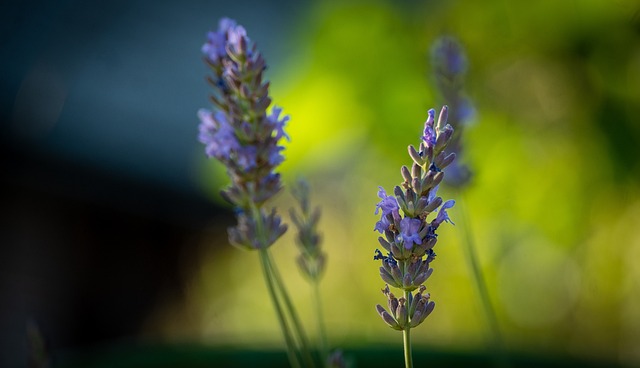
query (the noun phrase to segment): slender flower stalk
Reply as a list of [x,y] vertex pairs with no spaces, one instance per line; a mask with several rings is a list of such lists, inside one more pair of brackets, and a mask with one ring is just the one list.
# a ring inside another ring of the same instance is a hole
[[[228,229],[230,243],[245,250],[258,250],[266,285],[277,315],[287,346],[290,363],[294,367],[302,366],[301,358],[306,366],[313,366],[304,334],[290,299],[269,252],[269,247],[284,234],[287,228],[275,210],[266,208],[266,203],[282,189],[280,175],[274,171],[283,160],[281,140],[289,138],[284,129],[289,116],[281,116],[282,109],[274,106],[268,114],[267,110],[271,104],[269,93],[269,83],[262,79],[267,65],[254,44],[249,39],[244,28],[231,19],[225,18],[220,20],[218,29],[208,33],[206,42],[202,48],[206,63],[213,73],[207,79],[215,91],[210,97],[214,110],[200,109],[197,114],[201,122],[199,129],[199,139],[205,146],[206,156],[215,158],[224,165],[231,180],[231,185],[221,193],[224,199],[234,206],[238,222],[236,226]],[[294,327],[292,331],[289,321]],[[302,346],[299,352],[298,345]]]
[[[409,328],[403,330],[403,341],[404,351],[405,367],[408,368],[413,367],[412,354],[412,350],[410,330]],[[409,292],[405,291],[405,299],[407,299],[409,294]]]
[[312,211],[309,204],[309,187],[307,182],[303,180],[299,180],[296,186],[293,187],[291,191],[299,206],[299,212],[293,209],[290,210],[290,215],[293,222],[298,230],[296,241],[301,252],[297,259],[298,266],[302,274],[310,283],[312,287],[312,298],[315,308],[318,334],[317,342],[322,361],[327,365],[330,360],[327,338],[324,323],[324,317],[322,309],[322,302],[320,292],[320,282],[325,269],[326,259],[326,253],[321,250],[321,237],[317,230],[317,226],[320,218],[320,209],[317,207]]
[[[434,109],[429,110],[422,137],[418,150],[412,144],[407,148],[413,163],[410,169],[405,165],[400,170],[405,182],[394,188],[393,195],[388,195],[381,186],[378,195],[381,200],[377,205],[375,213],[382,216],[373,229],[383,234],[377,239],[388,255],[377,249],[373,259],[381,261],[380,276],[387,284],[382,291],[387,298],[387,309],[378,304],[376,308],[383,321],[392,328],[403,332],[405,367],[412,367],[411,340],[410,330],[420,325],[433,310],[435,305],[423,285],[433,272],[430,266],[436,255],[433,249],[438,239],[436,231],[443,222],[453,223],[446,211],[455,205],[455,201],[451,200],[444,202],[437,194],[438,187],[444,176],[444,169],[454,161],[456,153],[445,153],[453,134],[453,129],[447,122],[448,108],[444,105],[436,123]],[[397,299],[388,286],[403,289],[403,296]],[[436,213],[435,218],[427,220],[431,213]]]

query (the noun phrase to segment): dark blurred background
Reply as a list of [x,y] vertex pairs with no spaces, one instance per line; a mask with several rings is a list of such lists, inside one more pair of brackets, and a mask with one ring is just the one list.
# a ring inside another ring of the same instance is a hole
[[[27,365],[29,326],[36,326],[55,364],[76,366],[117,358],[122,350],[99,350],[113,346],[201,344],[212,349],[282,350],[282,341],[259,274],[257,258],[228,246],[224,229],[236,221],[217,193],[226,183],[223,167],[205,159],[202,146],[196,141],[198,107],[210,107],[200,47],[220,17],[229,16],[243,24],[268,61],[273,100],[292,116],[283,174],[288,183],[300,174],[310,179],[316,202],[323,204],[322,230],[330,260],[323,288],[331,344],[354,352],[379,347],[384,354],[371,361],[360,355],[360,366],[385,361],[401,363],[400,337],[381,323],[372,306],[384,300],[378,291],[383,285],[371,256],[377,245],[373,212],[378,184],[389,190],[400,181],[399,166],[408,163],[406,144],[416,144],[427,109],[447,102],[436,86],[429,49],[443,34],[457,38],[468,58],[465,93],[476,109],[461,138],[465,153],[459,159],[474,173],[465,188],[442,187],[444,199],[454,198],[469,212],[469,224],[507,353],[512,357],[527,356],[529,366],[577,364],[640,366],[640,274],[637,262],[640,256],[640,150],[640,7],[636,1],[454,1],[188,1],[115,1],[4,1],[0,11],[0,367],[22,367]],[[441,230],[436,271],[427,285],[438,307],[426,325],[415,331],[416,352],[466,366],[471,361],[494,362],[492,339],[464,253],[460,206],[450,212],[458,226]],[[295,269],[293,238],[290,234],[273,250],[302,313],[314,326],[307,285]],[[285,193],[275,202],[285,213],[292,200]],[[510,363],[525,366],[517,357]]]
[[284,43],[276,42],[287,35],[290,27],[282,19],[293,17],[302,5],[284,2],[268,4],[258,1],[235,4],[206,1],[184,3],[175,1],[4,1],[0,6],[1,83],[0,88],[0,245],[0,367],[25,366],[27,361],[27,323],[34,320],[52,351],[81,350],[107,342],[138,336],[148,315],[163,301],[181,298],[185,277],[181,262],[196,264],[199,236],[211,223],[223,229],[232,223],[230,212],[213,203],[198,185],[196,159],[203,155],[196,138],[197,126],[196,110],[207,104],[206,72],[199,50],[207,32],[223,14],[237,15],[240,21],[258,24],[254,37],[274,55],[288,52]]

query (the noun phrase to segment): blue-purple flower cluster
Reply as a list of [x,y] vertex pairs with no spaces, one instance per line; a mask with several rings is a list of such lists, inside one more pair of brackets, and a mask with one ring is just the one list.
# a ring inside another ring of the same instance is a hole
[[[468,61],[463,47],[453,36],[442,36],[434,42],[431,52],[431,60],[434,73],[435,84],[446,104],[451,107],[452,113],[449,117],[449,122],[457,131],[448,146],[449,151],[456,153],[460,159],[462,151],[461,138],[464,127],[470,124],[475,118],[476,111],[472,101],[464,92],[465,77],[468,69]],[[449,169],[446,180],[449,185],[461,186],[469,182],[471,175],[469,168],[456,160]]]
[[239,226],[229,229],[230,240],[235,245],[252,249],[268,247],[286,231],[286,226],[282,225],[280,217],[273,211],[267,213],[262,208],[263,204],[281,190],[282,186],[279,174],[273,170],[285,159],[282,154],[283,148],[279,143],[282,138],[290,139],[283,129],[289,116],[281,116],[282,109],[274,107],[267,113],[271,100],[269,96],[269,83],[263,81],[263,73],[266,68],[265,61],[247,36],[245,29],[232,20],[224,17],[219,23],[218,30],[209,32],[202,50],[207,64],[214,74],[207,78],[215,92],[210,98],[216,110],[199,109],[198,116],[201,122],[199,129],[199,139],[205,146],[207,156],[215,158],[224,164],[231,179],[231,186],[222,192],[223,197],[237,208]]
[[[400,330],[418,326],[434,308],[435,304],[429,301],[429,294],[424,294],[424,283],[434,270],[428,266],[435,258],[434,247],[438,239],[436,231],[443,222],[452,222],[447,212],[456,203],[452,199],[444,202],[437,194],[439,184],[444,178],[444,169],[454,161],[456,153],[448,153],[444,150],[452,139],[453,129],[447,122],[448,108],[444,106],[436,122],[434,109],[429,110],[422,137],[418,150],[412,144],[407,148],[413,161],[411,169],[404,165],[401,170],[404,181],[401,186],[396,186],[391,196],[380,186],[378,194],[381,200],[376,207],[375,213],[381,216],[374,229],[382,234],[379,238],[380,245],[386,250],[387,256],[377,249],[374,259],[381,261],[380,276],[388,285],[405,290],[407,298],[396,299],[387,287],[383,291],[389,300],[391,313],[386,312],[379,304],[377,308],[381,316],[392,328]],[[437,211],[436,217],[428,221],[430,214]],[[417,289],[421,289],[415,296],[411,292]],[[415,301],[416,296],[421,302]]]

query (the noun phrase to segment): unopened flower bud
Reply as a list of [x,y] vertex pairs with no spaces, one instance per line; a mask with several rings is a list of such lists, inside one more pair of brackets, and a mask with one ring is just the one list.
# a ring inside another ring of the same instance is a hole
[[411,324],[409,324],[411,328],[417,327],[421,322],[420,320],[422,315],[421,312],[422,311],[415,311],[415,313],[411,316],[410,323]]
[[402,329],[398,324],[396,321],[380,304],[376,305],[376,309],[379,314],[385,323],[391,327],[392,328],[397,330],[401,330]]
[[438,118],[438,123],[437,121],[436,129],[439,130],[446,124],[447,124],[448,118],[448,106],[446,105],[445,104],[442,108]]
[[419,285],[425,282],[427,279],[429,275],[428,273],[424,272],[419,274],[414,278],[413,283],[415,285]]
[[393,277],[395,286],[396,285],[402,285],[403,283],[403,276],[400,269],[397,265],[392,265],[394,264],[390,265],[391,270],[391,274]]
[[446,147],[450,140],[452,136],[454,131],[450,124],[448,124],[440,131],[436,140],[435,148],[436,152],[439,152]]
[[441,197],[435,197],[437,198],[432,199],[425,208],[425,212],[432,212],[435,210],[441,205],[443,201]]
[[400,298],[399,300],[399,304],[396,310],[396,320],[399,326],[402,327],[406,326],[407,322],[407,309],[405,305],[406,303],[406,299],[404,298]]
[[416,193],[421,193],[422,189],[422,185],[421,184],[422,182],[420,178],[419,177],[415,177],[412,181],[411,184]]
[[435,187],[436,186],[441,182],[444,177],[444,172],[438,172],[434,174],[432,185]]
[[412,179],[413,179],[409,170],[406,166],[402,166],[401,171],[401,173],[403,177],[406,182],[411,183]]
[[419,323],[422,323],[433,311],[435,307],[435,302],[431,301],[426,305],[425,311],[422,315]]
[[390,244],[386,240],[381,237],[378,237],[378,240],[380,244],[387,252],[391,252],[391,248]]
[[398,283],[393,277],[384,267],[380,267],[380,275],[383,280],[384,281],[391,285],[395,287],[399,287],[399,285]]
[[402,280],[402,284],[404,289],[407,289],[411,287],[412,286],[412,282],[411,275],[407,273],[403,276]]
[[455,160],[456,156],[455,152],[453,152],[449,154],[441,161],[440,168],[443,169],[450,165],[454,160]]
[[422,173],[422,171],[421,166],[415,163],[412,166],[412,174],[413,178],[420,178]]
[[426,162],[426,159],[420,155],[413,145],[409,145],[408,147],[408,151],[411,158],[413,159],[414,163],[415,163],[421,166]]

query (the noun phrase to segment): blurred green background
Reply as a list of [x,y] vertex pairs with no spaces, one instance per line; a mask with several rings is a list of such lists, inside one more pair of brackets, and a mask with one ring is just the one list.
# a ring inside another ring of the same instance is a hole
[[[312,202],[322,206],[321,230],[329,261],[322,287],[330,345],[349,351],[382,345],[399,354],[388,359],[401,365],[401,334],[386,327],[373,308],[384,300],[377,262],[372,261],[378,235],[374,230],[378,185],[390,190],[401,182],[400,166],[410,164],[406,145],[418,145],[427,110],[447,103],[436,88],[429,48],[443,34],[457,38],[468,57],[465,91],[476,107],[475,117],[462,134],[463,155],[458,159],[474,173],[468,185],[458,189],[441,186],[441,197],[458,201],[449,214],[457,226],[442,226],[428,289],[437,306],[433,314],[413,334],[414,349],[491,355],[496,348],[464,250],[464,228],[469,227],[506,351],[511,355],[554,356],[640,367],[640,159],[640,5],[634,0],[598,1],[315,1],[300,3],[287,2],[184,6],[135,7],[111,17],[97,45],[112,45],[126,39],[136,58],[106,52],[106,65],[61,63],[79,58],[70,52],[58,58],[62,77],[74,76],[64,91],[61,123],[50,131],[47,117],[36,116],[39,125],[5,129],[18,144],[58,157],[145,179],[153,188],[169,187],[225,207],[218,193],[228,183],[222,166],[205,158],[196,140],[197,108],[206,106],[205,68],[198,52],[206,31],[225,15],[240,21],[266,57],[273,100],[291,116],[282,174],[286,184],[303,175],[312,185]],[[187,241],[194,246],[176,258],[180,276],[179,292],[158,298],[140,318],[134,336],[145,341],[172,343],[196,342],[218,349],[281,350],[284,344],[261,275],[257,255],[228,246],[225,229],[233,220],[229,211],[224,218],[193,227]],[[310,289],[294,265],[297,251],[291,230],[271,248],[311,337],[315,326]],[[14,124],[32,106],[8,92]],[[130,37],[119,24],[134,24],[154,35]],[[293,201],[285,192],[274,203],[285,216]],[[62,124],[62,120],[89,121],[96,118],[96,126]],[[107,92],[78,95],[87,85]],[[53,69],[42,68],[51,89]],[[169,53],[162,40],[181,48]],[[93,53],[90,57],[102,62],[103,55]],[[117,90],[108,83],[121,81]]]

